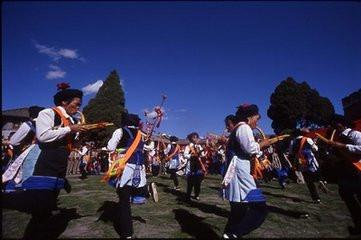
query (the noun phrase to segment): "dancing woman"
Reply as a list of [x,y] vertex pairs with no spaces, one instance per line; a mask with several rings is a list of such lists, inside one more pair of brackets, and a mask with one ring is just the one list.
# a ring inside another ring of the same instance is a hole
[[223,237],[226,239],[233,238],[237,238],[249,233],[259,227],[263,222],[267,213],[266,208],[266,201],[260,189],[258,189],[251,173],[252,160],[254,156],[259,155],[261,149],[269,145],[268,139],[258,143],[254,139],[252,128],[255,128],[260,117],[257,105],[241,105],[237,110],[236,115],[238,122],[234,127],[229,137],[226,154],[228,169],[222,184],[225,189],[225,197],[230,203],[231,212],[225,228]]

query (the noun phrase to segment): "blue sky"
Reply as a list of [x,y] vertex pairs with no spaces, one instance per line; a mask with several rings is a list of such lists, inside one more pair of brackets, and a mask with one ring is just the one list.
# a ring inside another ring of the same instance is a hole
[[[341,99],[361,87],[361,4],[357,2],[290,2],[106,2],[43,2],[3,2],[2,15],[2,83],[3,109],[26,107],[33,105],[52,106],[52,97],[55,93],[57,82],[69,82],[73,88],[82,88],[105,78],[114,68],[120,75],[126,95],[126,106],[130,112],[142,114],[144,109],[150,109],[161,101],[161,94],[169,95],[166,103],[167,117],[159,130],[183,137],[194,130],[203,135],[209,132],[221,133],[224,128],[223,119],[227,115],[235,112],[235,107],[243,103],[254,103],[259,106],[262,117],[260,125],[266,132],[272,132],[271,121],[267,116],[270,95],[279,82],[291,76],[297,81],[306,81],[322,95],[330,99],[338,113],[343,113]],[[95,94],[84,97],[84,107]]]

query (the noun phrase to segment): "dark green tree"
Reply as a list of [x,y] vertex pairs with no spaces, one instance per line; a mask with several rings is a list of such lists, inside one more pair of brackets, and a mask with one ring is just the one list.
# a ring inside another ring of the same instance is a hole
[[125,103],[124,92],[121,85],[119,76],[115,70],[113,70],[106,79],[96,95],[96,97],[90,100],[87,106],[84,107],[83,112],[85,116],[87,123],[96,123],[105,121],[114,123],[116,125],[100,130],[94,130],[87,134],[87,137],[93,140],[95,139],[100,145],[104,146],[111,136],[113,131],[117,128],[121,126],[121,118],[123,113],[126,112]]
[[298,127],[305,127],[314,128],[323,126],[327,123],[334,112],[334,107],[328,98],[320,96],[317,90],[311,88],[306,82],[298,83],[290,77],[280,83],[270,97],[271,104],[267,113],[272,120],[272,127],[277,134],[287,131],[289,129],[294,129]]

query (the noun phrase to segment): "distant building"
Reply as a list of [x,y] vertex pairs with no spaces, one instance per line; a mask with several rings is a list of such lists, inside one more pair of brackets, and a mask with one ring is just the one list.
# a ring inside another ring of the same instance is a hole
[[360,119],[361,119],[361,89],[360,89],[357,91],[352,93],[348,96],[342,99],[342,103],[344,111],[344,115],[348,118],[353,121]]

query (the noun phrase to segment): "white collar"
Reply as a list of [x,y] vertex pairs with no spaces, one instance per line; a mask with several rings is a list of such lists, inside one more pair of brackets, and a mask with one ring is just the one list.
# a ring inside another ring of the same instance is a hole
[[74,124],[75,124],[74,120],[71,116],[67,114],[66,110],[61,106],[57,106],[57,109],[59,109],[65,118],[69,119],[73,125]]
[[346,128],[341,134],[345,136],[347,136],[350,132],[351,131],[353,130],[350,128]]
[[67,113],[65,109],[61,106],[58,106],[55,108],[59,109],[65,118],[71,118]]

